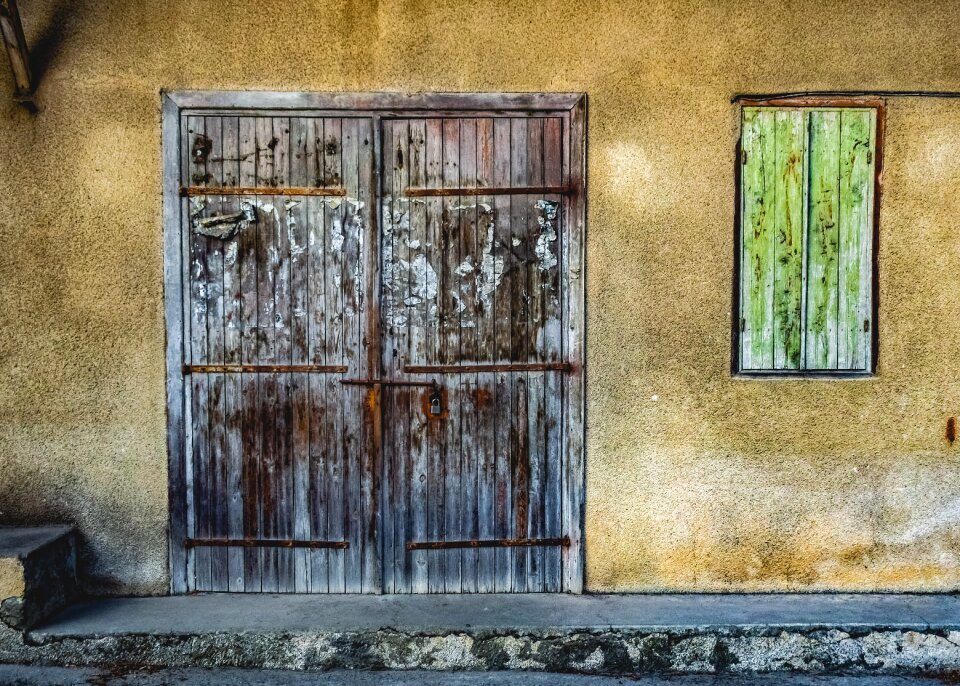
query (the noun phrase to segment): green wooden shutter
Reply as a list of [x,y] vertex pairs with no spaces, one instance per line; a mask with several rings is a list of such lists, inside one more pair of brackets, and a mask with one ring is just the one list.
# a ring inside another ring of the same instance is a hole
[[872,109],[855,109],[747,107],[743,109],[741,195],[740,369],[745,372],[870,371],[871,365],[873,158],[876,112]]

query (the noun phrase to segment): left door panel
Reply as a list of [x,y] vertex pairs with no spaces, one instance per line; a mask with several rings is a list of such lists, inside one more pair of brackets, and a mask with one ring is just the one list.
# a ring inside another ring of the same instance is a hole
[[377,337],[370,328],[374,255],[370,210],[374,187],[372,119],[360,117],[225,116],[201,113],[180,117],[180,194],[183,301],[183,378],[185,439],[181,447],[186,488],[187,591],[379,592],[380,582],[376,537],[379,454],[373,445],[378,408],[367,387],[342,381],[368,378],[377,362],[363,342]]

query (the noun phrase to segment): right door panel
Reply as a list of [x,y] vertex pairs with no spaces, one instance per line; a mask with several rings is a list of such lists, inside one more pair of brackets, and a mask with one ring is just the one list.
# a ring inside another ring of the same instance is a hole
[[384,592],[534,592],[563,590],[564,548],[570,544],[563,527],[565,411],[569,367],[564,342],[569,265],[565,265],[568,170],[567,120],[560,116],[492,115],[382,119],[381,302],[383,378],[391,380],[382,386],[384,473],[382,520]]

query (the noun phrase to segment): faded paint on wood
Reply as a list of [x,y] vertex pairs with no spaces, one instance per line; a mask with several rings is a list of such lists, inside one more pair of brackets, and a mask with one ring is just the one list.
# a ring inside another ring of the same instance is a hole
[[[183,445],[186,531],[178,544],[186,571],[179,590],[270,592],[462,592],[579,590],[582,571],[567,542],[580,539],[579,521],[571,528],[565,518],[581,514],[582,494],[567,452],[583,448],[566,434],[569,402],[583,403],[569,355],[580,324],[567,309],[578,304],[582,244],[569,245],[567,219],[578,217],[578,191],[560,193],[583,180],[570,174],[576,130],[567,111],[520,118],[490,113],[413,118],[312,116],[303,112],[186,115],[180,118],[176,185],[197,191],[178,199],[183,356],[172,369],[184,384]],[[233,231],[217,236],[202,229],[223,216],[239,217]],[[286,191],[334,186],[346,189],[343,198]],[[409,198],[409,187],[451,191]]]
[[743,112],[741,154],[740,370],[745,371],[826,371],[869,372],[872,368],[871,349],[873,257],[872,252],[875,134],[876,110],[865,108],[802,108],[744,107]]

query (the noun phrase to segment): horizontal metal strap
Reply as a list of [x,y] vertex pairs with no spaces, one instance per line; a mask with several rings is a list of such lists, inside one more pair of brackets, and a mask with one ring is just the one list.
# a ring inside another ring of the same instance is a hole
[[199,539],[195,538],[188,538],[185,542],[186,548],[199,547],[270,547],[293,548],[330,549],[345,549],[349,547],[349,543],[345,541],[274,539],[260,539],[246,538],[240,539],[224,538],[220,539],[216,538]]
[[266,187],[204,186],[180,187],[180,196],[185,197],[217,195],[226,196],[288,196],[343,197],[347,195],[346,189],[342,187]]
[[441,196],[476,196],[499,195],[530,195],[553,194],[566,194],[571,192],[571,186],[540,186],[518,187],[472,187],[438,188],[413,187],[406,189],[405,194],[408,197]]
[[492,539],[443,541],[407,542],[406,547],[407,551],[418,550],[434,550],[464,548],[518,547],[527,547],[552,546],[569,547],[571,543],[569,537],[560,538],[524,539]]
[[339,383],[349,385],[355,385],[372,386],[376,385],[383,386],[404,386],[433,387],[438,384],[431,382],[384,379],[342,379]]
[[183,365],[183,374],[200,373],[284,373],[288,372],[295,373],[344,373],[348,370],[347,366],[341,365]]
[[486,364],[442,365],[405,365],[402,370],[406,373],[420,373],[425,374],[436,373],[440,374],[449,373],[508,372],[517,372],[554,371],[567,372],[571,371],[571,364],[564,362],[551,362],[549,363],[520,363]]

